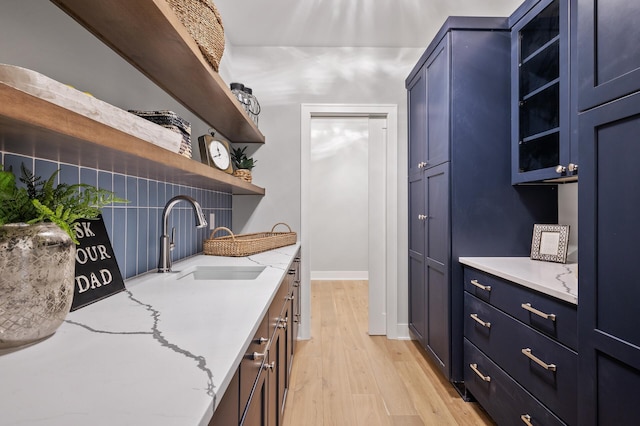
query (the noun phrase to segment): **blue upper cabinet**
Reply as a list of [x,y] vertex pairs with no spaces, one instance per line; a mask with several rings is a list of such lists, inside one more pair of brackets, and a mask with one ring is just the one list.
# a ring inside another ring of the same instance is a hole
[[572,0],[573,5],[577,3],[579,35],[577,39],[578,55],[578,84],[579,88],[578,107],[580,111],[603,104],[617,98],[628,95],[640,89],[640,8],[637,1],[625,0]]
[[577,179],[577,149],[572,149],[571,130],[572,126],[569,69],[569,9],[568,0],[532,0],[525,3],[512,17],[512,73],[511,77],[512,105],[512,184],[542,181],[564,181]]

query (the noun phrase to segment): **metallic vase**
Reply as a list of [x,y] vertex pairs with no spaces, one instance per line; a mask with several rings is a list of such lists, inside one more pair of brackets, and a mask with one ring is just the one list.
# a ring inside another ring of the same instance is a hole
[[45,338],[54,333],[64,320],[70,309],[74,292],[75,258],[75,245],[67,233],[53,223],[43,223],[32,225],[21,223],[0,226],[0,349],[10,348],[29,344]]

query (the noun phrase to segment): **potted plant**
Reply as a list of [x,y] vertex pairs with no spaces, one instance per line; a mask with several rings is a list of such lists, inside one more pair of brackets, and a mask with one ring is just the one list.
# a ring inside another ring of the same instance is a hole
[[101,207],[116,202],[127,202],[118,198],[111,192],[83,184],[54,184],[58,171],[46,180],[41,180],[22,164],[20,180],[25,186],[19,186],[12,171],[0,171],[0,272],[0,349],[19,346],[35,342],[51,335],[63,322],[70,309],[74,293],[75,255],[77,240],[74,229],[74,222],[78,219],[91,219],[99,216]]
[[242,179],[250,183],[252,182],[252,178],[251,171],[254,167],[257,161],[250,158],[245,154],[246,146],[242,148],[233,148],[231,153],[231,157],[235,168],[233,175]]

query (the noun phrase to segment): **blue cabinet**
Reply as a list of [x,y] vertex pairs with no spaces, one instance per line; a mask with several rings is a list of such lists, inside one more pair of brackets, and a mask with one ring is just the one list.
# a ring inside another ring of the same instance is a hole
[[512,184],[551,180],[577,180],[577,148],[571,131],[572,125],[569,55],[569,33],[570,25],[568,0],[528,0],[512,18],[512,73],[511,77],[512,103]]
[[579,115],[580,153],[584,167],[579,190],[579,244],[580,322],[579,334],[580,350],[580,400],[582,409],[579,425],[612,425],[637,424],[637,391],[640,387],[640,330],[637,319],[640,288],[637,284],[637,258],[640,229],[637,223],[640,206],[640,193],[635,186],[640,180],[640,170],[636,164],[640,154],[640,94],[635,94],[584,112]]
[[579,127],[581,170],[579,193],[579,264],[580,301],[579,316],[579,403],[581,408],[578,420],[580,425],[616,425],[637,424],[637,391],[640,387],[640,330],[637,326],[637,303],[640,298],[636,267],[640,228],[636,225],[640,203],[640,194],[635,187],[640,178],[640,171],[636,164],[640,154],[638,135],[640,131],[640,28],[640,4],[631,1],[571,0],[577,9],[577,62],[575,77],[578,82]]
[[578,101],[578,109],[583,111],[640,90],[640,6],[637,1],[583,0],[571,0],[577,9],[578,25],[577,47],[578,51],[577,59]]
[[554,186],[535,187],[531,186],[515,187],[511,185],[509,140],[510,126],[510,34],[506,18],[480,18],[452,17],[447,20],[407,78],[409,150],[408,166],[409,204],[409,327],[413,335],[433,358],[445,376],[454,383],[463,383],[463,301],[462,268],[457,259],[461,256],[486,256],[529,255],[533,223],[557,223],[557,192]]
[[[465,348],[465,383],[468,389],[498,423],[517,424],[524,417],[532,424],[578,424],[577,417],[578,356],[576,351],[566,346],[567,342],[575,346],[577,315],[576,306],[472,268],[465,268],[465,324],[464,328]],[[508,393],[518,395],[515,399]],[[493,395],[502,391],[503,395]]]

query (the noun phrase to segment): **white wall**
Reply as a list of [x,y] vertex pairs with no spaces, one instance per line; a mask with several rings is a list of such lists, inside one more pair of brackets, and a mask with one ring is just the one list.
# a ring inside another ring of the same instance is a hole
[[398,248],[398,322],[406,324],[407,318],[407,179],[407,117],[405,79],[423,52],[425,48],[352,48],[234,47],[227,59],[232,62],[229,68],[234,79],[252,87],[262,106],[259,127],[266,137],[266,145],[254,149],[258,164],[254,170],[254,183],[267,188],[265,197],[234,196],[233,222],[234,232],[257,232],[269,229],[274,223],[282,221],[289,223],[299,233],[301,223],[300,200],[300,107],[301,103],[394,104],[398,105],[398,242],[393,242]]
[[568,262],[577,262],[578,234],[578,183],[571,183],[558,186],[558,223],[564,225],[570,225],[569,233]]
[[311,125],[310,170],[309,176],[310,198],[310,243],[312,256],[310,260],[311,277],[323,277],[327,279],[346,276],[344,272],[358,272],[365,277],[368,270],[368,155],[369,118],[316,117],[312,119]]

